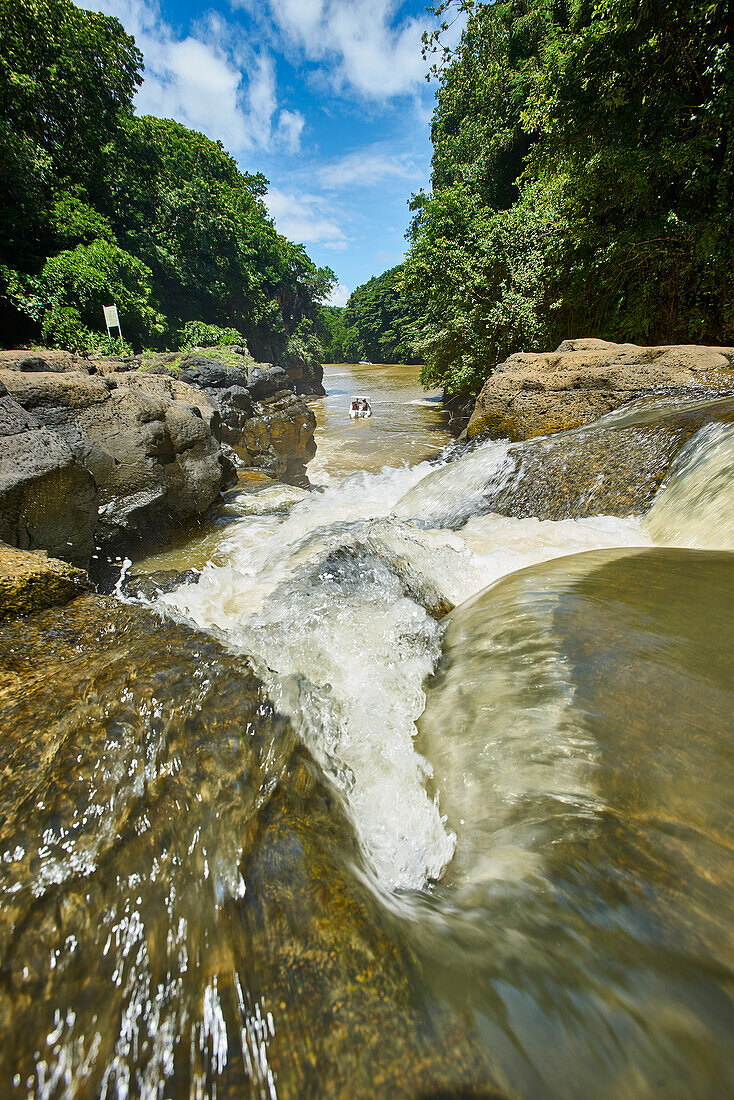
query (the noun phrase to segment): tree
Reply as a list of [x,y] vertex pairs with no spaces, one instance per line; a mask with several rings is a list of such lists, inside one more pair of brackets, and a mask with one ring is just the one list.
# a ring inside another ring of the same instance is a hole
[[122,112],[130,112],[134,89],[141,83],[142,56],[117,19],[77,8],[68,0],[4,0],[0,8],[0,228],[5,262],[29,271],[44,255],[49,213],[60,179],[80,183],[99,171],[104,156],[103,149]]
[[152,286],[150,269],[113,242],[99,238],[86,245],[80,245],[48,259],[42,270],[39,282],[42,302],[42,333],[45,340],[62,345],[70,341],[76,347],[89,346],[90,338],[87,334],[99,327],[103,306],[115,302],[125,337],[137,343],[148,342],[163,330],[163,318],[150,303]]
[[414,219],[401,283],[417,298],[424,319],[419,345],[426,357],[425,380],[454,394],[475,393],[500,359],[515,350],[551,346],[564,337],[586,335],[644,342],[700,341],[729,343],[734,335],[732,124],[734,120],[734,78],[729,7],[721,0],[690,0],[682,8],[654,0],[508,0],[491,4],[448,0],[436,9],[441,16],[455,8],[472,9],[458,48],[441,56],[439,89],[432,130],[434,144],[432,193],[413,197]]
[[344,316],[345,335],[343,343],[345,353],[348,349],[357,358],[367,358],[373,361],[417,363],[421,360],[416,351],[416,328],[421,318],[415,299],[410,290],[403,286],[401,279],[402,268],[398,265],[355,289],[348,300]]

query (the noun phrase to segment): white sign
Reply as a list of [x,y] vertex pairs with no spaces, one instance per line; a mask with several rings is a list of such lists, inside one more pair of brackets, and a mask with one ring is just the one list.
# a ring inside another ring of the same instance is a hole
[[104,306],[103,309],[105,320],[107,328],[115,327],[120,328],[119,318],[116,305]]

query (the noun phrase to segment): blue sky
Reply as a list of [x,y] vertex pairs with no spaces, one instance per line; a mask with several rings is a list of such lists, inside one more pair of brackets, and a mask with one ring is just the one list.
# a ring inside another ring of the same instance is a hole
[[422,31],[435,25],[422,0],[216,0],[208,7],[190,0],[81,0],[86,7],[117,16],[143,52],[146,65],[145,81],[136,101],[138,111],[176,119],[221,141],[244,169],[263,172],[271,182],[267,203],[280,231],[305,245],[313,259],[334,269],[339,284],[333,300],[342,305],[353,288],[398,262],[404,254],[409,194],[428,184],[431,152],[429,134],[434,88],[426,83],[420,41]]

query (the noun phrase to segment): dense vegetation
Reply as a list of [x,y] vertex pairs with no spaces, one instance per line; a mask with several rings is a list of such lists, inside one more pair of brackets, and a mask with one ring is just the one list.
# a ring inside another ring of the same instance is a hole
[[357,362],[361,360],[388,363],[417,363],[422,361],[415,347],[416,327],[422,319],[420,307],[413,294],[402,286],[402,269],[400,265],[372,278],[353,291],[345,307],[325,307],[323,312],[325,325],[329,333],[324,352],[329,362]]
[[141,80],[142,56],[117,19],[76,8],[69,0],[2,0],[0,7],[0,320],[3,344],[33,339],[73,349],[105,348],[102,306],[116,302],[125,338],[136,346],[189,346],[194,334],[231,343],[246,340],[255,355],[284,362],[293,357],[309,363],[320,357],[321,303],[333,284],[333,272],[316,268],[303,249],[277,233],[262,201],[268,183],[263,176],[240,171],[223,146],[173,121],[133,115],[132,99]]
[[[729,6],[722,0],[688,0],[680,5],[657,0],[498,0],[491,4],[449,0],[435,9],[445,24],[458,7],[472,11],[457,50],[439,56],[440,85],[432,128],[432,193],[414,196],[410,251],[403,269],[402,286],[419,304],[422,321],[417,347],[425,359],[424,382],[443,385],[450,394],[475,393],[498,361],[514,350],[555,346],[562,338],[586,335],[643,342],[734,342],[734,73]],[[440,30],[426,44],[440,48]]]

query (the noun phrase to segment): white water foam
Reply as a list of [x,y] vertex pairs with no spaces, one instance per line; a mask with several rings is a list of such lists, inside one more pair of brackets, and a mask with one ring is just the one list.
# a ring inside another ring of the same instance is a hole
[[165,600],[200,626],[220,631],[228,645],[253,656],[279,708],[290,716],[300,734],[346,798],[367,857],[380,880],[389,888],[418,888],[439,877],[453,853],[455,840],[425,784],[431,769],[414,748],[415,724],[424,707],[423,683],[439,660],[442,629],[429,612],[438,603],[457,604],[517,568],[580,550],[611,546],[647,545],[650,540],[638,521],[603,518],[555,522],[474,515],[459,532],[430,528],[434,516],[447,514],[447,503],[469,514],[482,508],[476,485],[503,475],[507,446],[490,442],[443,471],[427,464],[358,475],[298,503],[289,514],[252,517],[228,528],[217,554],[226,553],[227,565],[208,565],[198,582],[168,595]]

